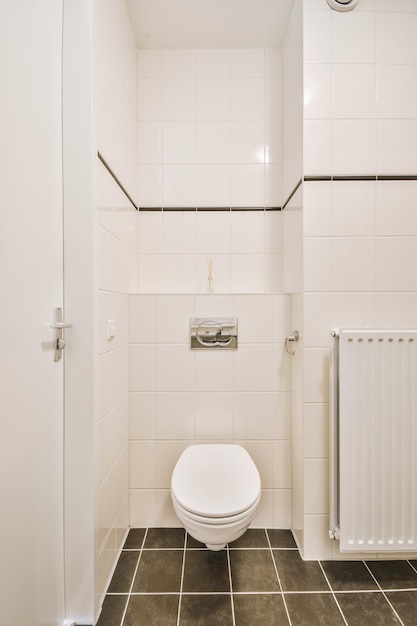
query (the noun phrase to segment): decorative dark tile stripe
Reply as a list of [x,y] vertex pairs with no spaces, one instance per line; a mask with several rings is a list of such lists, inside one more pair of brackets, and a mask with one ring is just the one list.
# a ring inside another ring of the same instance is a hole
[[336,181],[334,182],[343,181],[413,181],[417,181],[417,174],[403,175],[382,175],[379,174],[375,175],[326,175],[308,176],[304,176],[304,182],[327,182]]
[[210,212],[226,212],[249,211],[281,211],[282,207],[279,206],[275,207],[241,207],[233,206],[231,207],[139,207],[139,212]]
[[125,188],[120,181],[109,165],[101,154],[102,153],[98,152],[97,155],[99,159],[104,166],[115,181],[116,183],[127,198],[136,210],[140,210],[136,204]]
[[285,210],[286,207],[301,185],[303,181],[300,179],[286,200],[283,205],[282,210]]

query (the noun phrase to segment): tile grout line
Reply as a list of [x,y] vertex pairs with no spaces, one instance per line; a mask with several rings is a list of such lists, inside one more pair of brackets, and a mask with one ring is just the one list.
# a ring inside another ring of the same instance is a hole
[[363,561],[363,563],[379,588],[390,607],[394,614],[400,622],[401,626],[405,626],[403,622],[397,612],[394,608],[387,596],[385,592],[379,583],[379,582],[369,567],[366,561]]
[[227,553],[228,571],[229,576],[230,598],[231,603],[232,619],[232,626],[236,626],[235,617],[234,605],[233,590],[232,575],[231,564],[230,555],[229,544],[227,544],[226,549]]
[[180,619],[182,599],[183,590],[183,586],[185,567],[186,552],[187,546],[188,534],[189,533],[185,532],[183,550],[183,556],[181,576],[179,595],[178,609],[177,616],[177,626],[180,626]]
[[339,611],[346,626],[349,626],[347,621],[337,599],[334,591],[331,585],[327,575],[322,565],[321,561],[317,561],[321,569],[323,575],[327,583],[333,598]]
[[121,621],[120,626],[123,626],[127,612],[127,611],[132,593],[133,585],[136,577],[144,546],[148,532],[148,528],[146,528],[139,553],[138,561],[137,561],[134,573],[133,572],[132,581],[129,590],[126,604],[123,613]]
[[280,577],[278,571],[277,565],[274,556],[269,536],[267,529],[264,528],[266,536],[272,561],[276,574],[279,586],[280,591],[288,621],[289,626],[292,626],[292,624],[287,604],[281,583]]

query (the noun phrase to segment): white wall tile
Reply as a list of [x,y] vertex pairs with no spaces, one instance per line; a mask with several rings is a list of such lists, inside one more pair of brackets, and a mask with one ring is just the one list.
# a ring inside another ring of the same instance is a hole
[[305,175],[328,175],[332,170],[332,124],[331,120],[304,120],[304,149],[303,154]]
[[145,488],[149,489],[156,487],[156,441],[132,441],[130,444],[130,489]]
[[231,249],[232,253],[263,253],[264,249],[264,235],[265,213],[262,211],[255,212],[249,211],[233,211],[231,214]]
[[152,77],[153,78],[138,78],[138,120],[152,120],[157,121],[161,120],[162,114],[162,84],[161,79]]
[[341,181],[333,183],[332,188],[332,232],[333,236],[373,236],[375,232],[376,184],[371,181],[363,182],[353,181],[346,183]]
[[195,407],[194,392],[179,392],[162,392],[157,394],[157,422],[156,439],[194,439],[195,431],[194,419]]
[[375,20],[373,12],[359,12],[355,11],[345,12],[341,12],[331,11],[332,23],[332,63],[358,63],[363,64],[375,62]]
[[156,375],[157,379],[157,391],[187,391],[193,387],[195,364],[195,357],[194,353],[190,351],[188,344],[180,345],[158,344],[156,347],[157,371]]
[[230,279],[231,289],[233,293],[264,293],[264,256],[261,254],[249,254],[231,254],[231,275]]
[[212,208],[219,207],[230,207],[230,170],[228,165],[205,164],[197,166],[197,203],[198,207],[208,207]]
[[415,79],[417,72],[417,65],[381,65],[377,67],[378,87],[378,118],[417,118],[417,83]]
[[262,119],[257,121],[232,121],[230,127],[230,139],[231,143],[230,150],[230,154],[231,162],[236,163],[265,163],[265,147],[264,124]]
[[166,78],[193,78],[196,74],[196,51],[189,49],[171,49],[162,51],[162,75]]
[[195,350],[195,387],[197,391],[220,391],[225,392],[233,389],[233,351],[217,351]]
[[163,172],[161,164],[139,164],[138,169],[138,202],[140,207],[162,207],[163,203]]
[[305,119],[327,119],[331,117],[332,111],[332,66],[329,64],[306,64],[304,70],[304,115]]
[[417,25],[417,14],[386,12],[381,12],[375,13],[376,29],[376,62],[386,64],[392,63],[397,64],[415,64],[417,60],[417,40],[415,36]]
[[246,77],[244,78],[232,78],[230,84],[230,94],[231,101],[230,114],[232,119],[239,120],[261,120],[264,116],[264,106],[265,102],[264,91],[264,79],[255,77]]
[[332,239],[332,286],[333,290],[342,291],[373,291],[375,288],[375,240],[372,238],[336,237]]
[[156,392],[129,392],[129,399],[130,435],[130,440],[141,439],[155,439],[156,435]]
[[127,383],[128,379],[128,350],[126,345],[119,348],[103,354],[98,358],[98,376],[99,382],[98,386],[99,400],[99,415],[102,417],[117,404],[118,404],[127,393],[128,389]]
[[196,97],[195,80],[187,78],[165,78],[162,83],[162,112],[163,120],[182,120],[187,121],[196,119]]
[[[214,212],[197,211],[197,251],[201,254],[207,254],[207,258],[216,253],[228,254],[230,251],[231,212],[230,211]],[[217,270],[213,266],[213,273]]]
[[417,241],[415,237],[391,237],[385,238],[381,237],[376,239],[376,289],[379,291],[417,291],[417,277],[414,270],[417,266]]
[[282,83],[281,78],[265,77],[265,120],[281,120],[283,116],[282,107]]
[[163,207],[196,207],[197,173],[195,164],[183,164],[179,165],[164,165],[163,170]]
[[129,341],[132,343],[151,343],[155,341],[156,337],[156,298],[152,295],[132,295],[129,299]]
[[164,272],[163,267],[163,255],[153,254],[139,254],[138,259],[138,291],[141,293],[156,293],[164,291],[164,287],[163,276]]
[[199,49],[197,52],[197,77],[229,77],[230,73],[230,50],[224,49],[211,49],[207,50],[203,49]]
[[330,11],[318,11],[304,10],[304,37],[303,46],[305,63],[331,63],[331,15]]
[[331,291],[332,281],[332,246],[330,238],[313,237],[305,238],[304,245],[304,264],[303,269],[304,285],[305,291]]
[[346,119],[342,120],[334,120],[332,125],[333,141],[333,175],[367,175],[374,174],[376,170],[377,152],[377,125],[375,120],[349,120]]
[[156,353],[154,344],[131,344],[129,351],[129,387],[130,391],[154,391],[156,388]]
[[163,151],[163,163],[195,163],[196,159],[197,142],[196,125],[194,121],[183,121],[179,122],[163,122],[163,139],[162,143]]
[[230,117],[230,81],[226,78],[199,78],[196,85],[197,93],[197,119],[210,121],[217,120],[228,120]]
[[199,121],[197,124],[197,163],[229,164],[230,156],[230,142],[229,121]]
[[157,328],[156,338],[159,343],[189,343],[190,322],[190,318],[194,316],[194,296],[170,296],[158,295],[156,299],[156,330]]
[[230,53],[231,69],[231,76],[236,77],[243,77],[252,76],[263,77],[265,72],[264,49],[232,49]]
[[239,331],[239,342],[246,343],[266,343],[271,341],[271,330],[273,322],[273,303],[272,296],[256,295],[237,295],[235,298],[235,313],[238,317]]
[[375,65],[369,65],[361,63],[354,64],[337,64],[333,65],[333,118],[374,118],[376,115],[376,76]]
[[259,164],[252,164],[238,165],[232,164],[230,173],[231,195],[231,206],[236,207],[264,207],[264,166]]
[[193,293],[196,291],[197,271],[197,256],[193,254],[167,254],[163,256],[164,267],[163,271],[164,279],[162,293]]
[[149,78],[161,76],[162,72],[162,50],[138,49],[137,54],[137,58],[138,78]]
[[412,236],[417,236],[417,212],[415,209],[415,200],[417,192],[417,181],[407,181],[407,183],[400,181],[378,181],[377,186],[376,230],[376,235],[397,236],[405,235]]
[[377,121],[378,137],[378,143],[377,160],[378,174],[406,174],[417,171],[417,120],[405,119],[387,120],[389,119],[382,119]]
[[275,390],[274,385],[273,360],[273,349],[271,345],[267,344],[241,344],[236,352],[234,356],[234,387],[236,391],[244,391],[250,387],[254,391],[271,391]]
[[195,436],[197,440],[233,440],[233,393],[227,391],[225,392],[198,392],[195,396]]
[[160,490],[161,488],[170,489],[172,473],[176,464],[178,459],[187,446],[187,442],[183,441],[158,441],[156,444],[156,468],[157,486]]

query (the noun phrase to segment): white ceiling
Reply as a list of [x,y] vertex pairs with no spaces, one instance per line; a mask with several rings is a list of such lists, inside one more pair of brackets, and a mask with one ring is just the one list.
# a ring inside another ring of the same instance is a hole
[[143,48],[235,48],[280,47],[294,0],[125,0],[133,26],[138,47]]

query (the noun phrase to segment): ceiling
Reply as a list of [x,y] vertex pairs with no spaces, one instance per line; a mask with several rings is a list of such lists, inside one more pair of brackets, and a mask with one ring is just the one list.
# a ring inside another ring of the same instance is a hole
[[143,48],[237,48],[280,47],[294,0],[125,0],[132,23],[138,47]]

